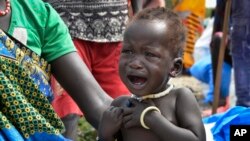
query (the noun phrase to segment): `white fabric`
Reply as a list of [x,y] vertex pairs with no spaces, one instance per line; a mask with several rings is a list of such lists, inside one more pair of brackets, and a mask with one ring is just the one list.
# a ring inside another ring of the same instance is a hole
[[206,133],[206,141],[214,141],[213,135],[211,131],[212,127],[216,124],[215,123],[212,123],[208,124],[204,124]]

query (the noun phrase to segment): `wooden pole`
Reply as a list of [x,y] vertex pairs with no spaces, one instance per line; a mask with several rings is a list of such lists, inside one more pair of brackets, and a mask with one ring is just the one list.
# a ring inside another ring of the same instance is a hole
[[226,46],[226,40],[228,32],[229,25],[228,27],[228,25],[231,8],[231,4],[232,2],[231,0],[227,0],[226,5],[225,11],[225,15],[223,23],[223,33],[222,40],[220,44],[219,55],[218,59],[216,75],[215,79],[214,94],[214,98],[212,108],[212,114],[215,114],[217,111],[218,104],[219,102],[220,94],[221,78],[222,66],[224,61],[224,57]]

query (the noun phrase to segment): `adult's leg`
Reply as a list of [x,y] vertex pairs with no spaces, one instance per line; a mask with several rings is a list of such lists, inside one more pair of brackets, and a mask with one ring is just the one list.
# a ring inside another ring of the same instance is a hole
[[[232,43],[232,55],[233,63],[235,78],[235,85],[237,100],[236,105],[249,107],[250,105],[250,54],[250,19],[240,19],[240,18],[233,22],[233,23],[231,43]],[[246,24],[245,21],[248,20]]]
[[77,131],[78,127],[77,129],[78,122],[80,118],[81,117],[77,114],[69,114],[64,117],[60,119],[63,121],[63,122],[66,129],[66,130],[63,134],[63,136],[72,140],[75,141],[77,136]]
[[76,140],[77,136],[77,132],[78,122],[79,119],[83,114],[74,101],[67,93],[64,89],[63,92],[61,95],[56,95],[54,100],[52,103],[53,108],[61,119],[64,124],[65,128],[65,133],[64,131],[63,136],[72,140]]

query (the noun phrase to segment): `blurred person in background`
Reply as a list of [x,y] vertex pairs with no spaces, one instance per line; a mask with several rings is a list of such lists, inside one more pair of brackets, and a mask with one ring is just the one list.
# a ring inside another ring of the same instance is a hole
[[250,1],[248,0],[241,0],[240,2],[236,0],[232,0],[231,17],[231,41],[231,51],[233,64],[234,72],[235,84],[235,88],[236,92],[235,93],[237,98],[236,105],[238,106],[242,106],[249,107],[250,105],[250,59],[249,61],[250,55],[250,5]]

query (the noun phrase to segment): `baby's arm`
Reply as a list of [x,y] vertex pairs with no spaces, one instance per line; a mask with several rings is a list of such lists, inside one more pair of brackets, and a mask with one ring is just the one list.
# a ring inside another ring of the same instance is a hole
[[161,140],[182,141],[204,141],[206,140],[205,135],[205,131],[198,105],[194,96],[189,89],[181,88],[175,91],[179,94],[177,94],[176,103],[176,114],[178,125],[179,126],[177,126],[173,124],[169,121],[158,112],[151,112],[146,114],[145,119],[144,118],[146,125],[151,128],[149,129],[152,131],[161,138]]
[[98,130],[98,135],[101,141],[115,141],[115,136],[119,131],[121,127],[123,114],[123,111],[121,107],[119,107],[120,105],[121,98],[119,98],[114,100],[109,108],[105,111],[104,112],[102,116],[100,124]]

